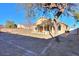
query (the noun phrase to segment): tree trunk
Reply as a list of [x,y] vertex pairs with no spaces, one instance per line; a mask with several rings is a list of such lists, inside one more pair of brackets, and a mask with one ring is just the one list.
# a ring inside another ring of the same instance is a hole
[[[59,34],[58,33],[58,24],[57,20],[62,13],[63,12],[59,10],[56,14],[54,19],[57,21],[53,22],[56,24],[54,24],[55,30],[55,35]],[[60,42],[59,37],[60,36],[56,36],[55,38],[56,42]]]
[[44,27],[44,23],[43,25],[43,34],[45,30]]

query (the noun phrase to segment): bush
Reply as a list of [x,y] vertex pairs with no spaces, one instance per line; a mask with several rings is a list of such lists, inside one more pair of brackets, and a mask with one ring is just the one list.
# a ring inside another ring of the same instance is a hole
[[5,27],[8,28],[17,28],[17,25],[12,21],[7,21]]

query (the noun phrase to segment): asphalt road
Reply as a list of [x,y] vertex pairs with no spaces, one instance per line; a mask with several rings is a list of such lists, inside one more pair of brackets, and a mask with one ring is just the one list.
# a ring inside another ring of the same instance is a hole
[[66,37],[59,36],[60,42],[56,42],[54,38],[53,40],[52,38],[47,40],[45,39],[35,38],[27,36],[20,35],[7,33],[8,32],[4,32],[0,33],[0,56],[73,56],[77,55],[75,56],[79,55],[79,39],[74,37],[79,37],[79,36],[73,35],[69,35]]

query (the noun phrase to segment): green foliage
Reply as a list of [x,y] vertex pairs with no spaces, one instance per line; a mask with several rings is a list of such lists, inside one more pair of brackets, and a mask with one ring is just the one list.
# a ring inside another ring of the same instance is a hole
[[5,27],[8,28],[17,28],[17,25],[12,21],[8,21],[10,20],[6,21],[6,23]]
[[79,21],[79,12],[75,12],[77,13],[74,13],[74,16],[78,23]]

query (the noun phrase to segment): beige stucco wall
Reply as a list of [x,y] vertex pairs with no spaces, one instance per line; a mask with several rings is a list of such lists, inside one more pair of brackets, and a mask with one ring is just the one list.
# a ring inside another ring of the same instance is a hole
[[61,28],[61,30],[55,31],[53,27],[52,28],[52,35],[54,36],[59,35],[65,33],[65,32],[67,29],[65,24],[61,23],[60,22]]

